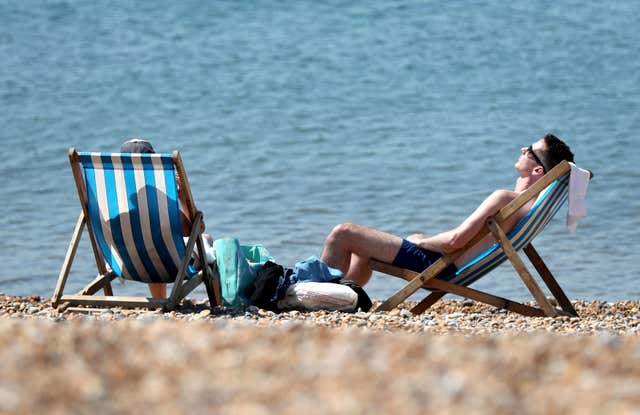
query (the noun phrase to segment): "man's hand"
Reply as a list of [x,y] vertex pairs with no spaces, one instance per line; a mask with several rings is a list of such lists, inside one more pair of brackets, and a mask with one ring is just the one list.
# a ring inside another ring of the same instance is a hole
[[418,234],[413,234],[406,237],[406,240],[415,245],[420,249],[424,249],[431,250],[435,252],[439,252],[438,247],[433,245],[433,241],[434,237],[427,238],[423,233],[416,233]]
[[425,239],[425,235],[420,233],[416,234],[413,234],[406,237],[406,240],[412,243],[417,246],[420,246],[420,242],[424,239]]

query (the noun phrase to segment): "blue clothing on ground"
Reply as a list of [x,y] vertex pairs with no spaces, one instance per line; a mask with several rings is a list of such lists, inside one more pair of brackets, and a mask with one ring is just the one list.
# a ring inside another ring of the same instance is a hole
[[[392,264],[395,266],[412,270],[419,273],[423,271],[443,256],[443,254],[420,248],[414,244],[404,239],[403,239],[401,247]],[[451,264],[442,271],[437,277],[438,279],[448,280],[456,274],[458,268],[453,264]]]
[[343,278],[343,274],[340,270],[332,268],[328,266],[315,256],[311,256],[303,261],[296,263],[293,273],[289,278],[292,283],[303,282],[334,282]]
[[284,273],[280,278],[277,286],[274,300],[279,300],[284,298],[286,291],[290,286],[299,282],[337,282],[343,278],[343,273],[339,270],[329,267],[315,256],[311,256],[305,260],[295,264],[294,269],[288,268],[283,268]]

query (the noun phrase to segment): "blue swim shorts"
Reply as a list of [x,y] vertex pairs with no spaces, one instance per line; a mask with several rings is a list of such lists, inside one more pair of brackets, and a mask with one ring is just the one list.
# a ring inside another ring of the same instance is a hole
[[[398,267],[409,269],[416,272],[422,272],[436,261],[443,256],[443,254],[420,248],[407,240],[403,239],[401,247],[392,264]],[[449,280],[457,273],[457,267],[453,264],[451,264],[438,275],[438,279]]]

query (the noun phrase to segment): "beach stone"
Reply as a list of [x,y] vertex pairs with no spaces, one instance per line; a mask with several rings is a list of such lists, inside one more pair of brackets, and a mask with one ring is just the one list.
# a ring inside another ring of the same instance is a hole
[[100,312],[99,316],[101,319],[110,320],[114,317],[115,313],[113,310],[106,309],[108,310],[102,310],[104,311]]
[[203,318],[211,316],[211,310],[209,309],[204,309],[198,313],[198,316],[199,318]]
[[399,315],[404,318],[409,318],[413,317],[413,313],[410,311],[406,309],[402,309],[401,311],[400,309]]

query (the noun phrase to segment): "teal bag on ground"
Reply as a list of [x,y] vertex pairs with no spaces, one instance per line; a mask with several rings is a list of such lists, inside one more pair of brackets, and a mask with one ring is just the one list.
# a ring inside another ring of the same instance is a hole
[[221,289],[221,293],[223,305],[229,307],[245,307],[251,304],[246,295],[247,291],[255,279],[257,271],[269,260],[273,261],[274,259],[262,245],[240,245],[236,238],[223,238],[214,241],[215,254]]

